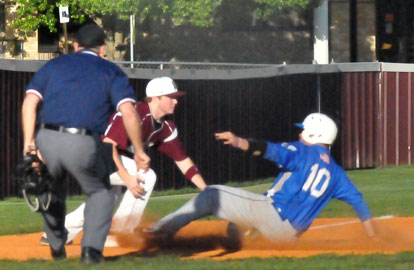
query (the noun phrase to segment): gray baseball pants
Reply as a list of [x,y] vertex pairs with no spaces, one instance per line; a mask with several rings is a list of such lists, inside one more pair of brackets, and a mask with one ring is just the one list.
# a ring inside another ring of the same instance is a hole
[[220,185],[212,185],[186,203],[182,207],[153,224],[151,228],[157,232],[165,232],[169,234],[173,234],[192,221],[206,216],[213,215],[218,218],[223,219],[248,228],[254,228],[260,232],[262,236],[274,241],[291,241],[297,239],[297,231],[293,228],[288,220],[282,220],[272,204],[272,199],[260,194],[253,193],[236,188]]
[[54,197],[48,210],[42,213],[45,221],[45,231],[52,249],[57,250],[61,248],[65,245],[67,234],[64,226],[66,211],[66,187],[65,182],[62,178],[63,171],[67,171],[76,179],[87,196],[85,210],[84,234],[81,242],[82,247],[92,247],[98,250],[102,251],[104,247],[104,243],[110,228],[113,210],[115,205],[115,195],[109,183],[109,176],[105,179],[101,179],[97,177],[91,172],[95,162],[95,155],[97,147],[95,139],[91,136],[75,135],[46,129],[40,129],[36,136],[36,143],[50,173],[57,181],[54,191]]

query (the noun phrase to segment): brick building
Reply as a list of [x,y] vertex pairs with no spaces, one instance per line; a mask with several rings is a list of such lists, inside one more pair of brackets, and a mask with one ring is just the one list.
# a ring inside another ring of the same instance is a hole
[[[175,26],[170,22],[163,20],[151,21],[147,20],[137,21],[135,34],[134,61],[177,61],[202,62],[273,63],[302,64],[313,63],[313,39],[312,10],[279,12],[265,22],[256,19],[254,14],[241,11],[231,17],[223,10],[217,14],[215,25],[209,28],[199,28],[191,26]],[[414,62],[413,20],[408,15],[414,8],[414,0],[398,0],[394,1],[378,0],[329,0],[329,58],[336,62],[367,62],[378,61],[401,62]],[[35,33],[26,36],[11,27],[10,23],[15,13],[15,6],[6,0],[0,0],[0,58],[49,59],[63,51],[62,33],[50,33],[45,29],[41,29]],[[103,25],[108,34],[107,55],[108,60],[129,60],[129,22],[118,20],[114,17],[106,16],[99,23]],[[69,37],[76,28],[74,25],[69,32]],[[228,11],[236,8],[229,6]]]

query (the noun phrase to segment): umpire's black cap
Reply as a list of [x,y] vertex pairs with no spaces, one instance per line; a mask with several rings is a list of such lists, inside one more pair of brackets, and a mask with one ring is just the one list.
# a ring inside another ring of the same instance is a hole
[[105,34],[102,28],[95,24],[86,24],[80,28],[76,35],[76,39],[79,44],[79,46],[87,48],[93,48],[98,47],[105,44],[106,35]]

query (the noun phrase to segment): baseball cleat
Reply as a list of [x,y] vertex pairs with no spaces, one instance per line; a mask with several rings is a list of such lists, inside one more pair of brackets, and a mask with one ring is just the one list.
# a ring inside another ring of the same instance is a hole
[[64,245],[63,247],[57,250],[54,250],[52,247],[51,252],[52,258],[55,260],[62,260],[67,258],[65,247]]
[[240,250],[242,247],[242,234],[240,230],[237,226],[237,225],[231,222],[230,222],[227,228],[227,238],[222,240],[221,243],[222,247],[229,252],[234,252]]
[[90,247],[82,247],[81,256],[81,262],[82,264],[91,265],[98,264],[104,261],[104,257],[102,254],[102,252],[94,248]]
[[145,240],[147,247],[148,248],[156,246],[161,247],[167,247],[173,238],[173,234],[161,230],[157,230],[150,227],[146,227],[148,228],[142,228],[141,232]]
[[45,246],[49,246],[49,242],[47,238],[43,236],[42,236],[40,240],[40,244]]
[[[43,236],[42,236],[40,240],[40,244],[44,246],[48,246],[50,245],[47,237]],[[67,245],[69,245],[73,244],[73,241],[70,241],[65,244]]]
[[104,247],[118,247],[120,246],[118,242],[117,241],[116,237],[112,235],[108,235],[105,242]]

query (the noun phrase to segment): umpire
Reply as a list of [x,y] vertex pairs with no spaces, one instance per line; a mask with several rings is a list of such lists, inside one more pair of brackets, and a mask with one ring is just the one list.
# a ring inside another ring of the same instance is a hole
[[143,151],[139,118],[134,107],[135,99],[134,92],[125,73],[114,64],[101,58],[104,52],[105,35],[103,30],[95,24],[89,24],[81,27],[76,36],[77,42],[74,43],[75,53],[58,57],[47,62],[35,75],[27,87],[22,109],[22,119],[24,139],[24,155],[38,150],[55,182],[52,201],[48,209],[42,212],[45,223],[45,230],[50,243],[52,257],[56,260],[66,258],[65,244],[67,235],[64,225],[66,212],[66,188],[62,174],[65,170],[75,177],[82,189],[87,195],[85,212],[84,233],[81,243],[82,247],[81,262],[85,264],[94,264],[103,261],[102,253],[105,240],[110,228],[114,204],[114,193],[109,183],[112,161],[112,149],[101,142],[100,135],[104,133],[110,115],[116,110],[122,113],[124,123],[135,150],[134,158],[138,167],[147,171],[150,159]]

